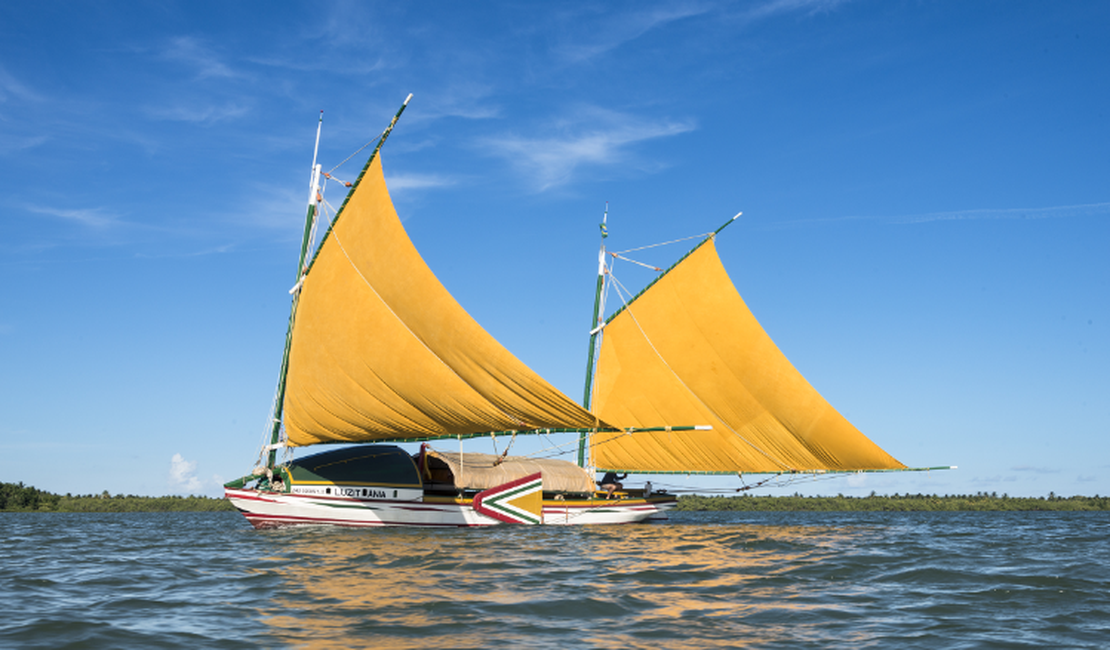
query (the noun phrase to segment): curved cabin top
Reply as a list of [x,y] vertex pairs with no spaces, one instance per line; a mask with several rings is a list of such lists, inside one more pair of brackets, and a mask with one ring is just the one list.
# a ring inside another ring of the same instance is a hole
[[543,492],[571,494],[592,494],[596,485],[590,474],[573,463],[552,459],[537,459],[476,453],[439,452],[425,447],[414,457],[395,445],[352,445],[322,452],[291,461],[284,468],[283,474],[290,486],[343,486],[422,489],[428,492],[478,491],[495,487],[538,472],[543,475]]

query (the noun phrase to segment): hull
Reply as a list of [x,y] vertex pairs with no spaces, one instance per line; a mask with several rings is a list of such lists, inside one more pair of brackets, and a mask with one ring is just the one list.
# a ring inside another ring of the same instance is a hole
[[[421,527],[461,527],[503,525],[501,521],[476,512],[471,500],[427,495],[417,500],[367,499],[271,492],[258,490],[225,488],[225,495],[256,529],[298,525],[333,525],[357,527],[396,526]],[[635,523],[666,518],[665,513],[677,505],[674,496],[653,496],[646,498],[631,498],[615,500],[595,499],[546,499],[542,501],[543,523],[550,525],[586,525]]]

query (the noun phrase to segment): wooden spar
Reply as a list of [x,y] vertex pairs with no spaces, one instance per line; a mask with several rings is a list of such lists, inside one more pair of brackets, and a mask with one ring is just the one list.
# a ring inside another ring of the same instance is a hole
[[460,440],[464,440],[503,435],[541,435],[578,433],[582,434],[605,433],[632,435],[639,433],[677,431],[705,431],[713,429],[707,425],[687,426],[631,428],[620,429],[616,428],[547,428],[527,430],[486,431],[458,434],[444,434],[403,438],[379,438],[372,441],[376,443],[409,443],[445,440],[454,437]]
[[[733,476],[740,474],[744,476],[766,475],[777,476],[815,476],[853,474],[867,474],[909,472],[926,472],[958,469],[957,466],[936,466],[934,467],[915,467],[880,469],[843,470],[799,470],[777,471],[745,471],[741,472],[733,471],[703,471],[691,470],[669,471],[652,470],[649,474],[665,475]],[[636,470],[608,467],[598,467],[597,472],[636,473]]]
[[345,207],[373,161],[378,155],[382,147],[407,106],[413,95],[410,93],[387,127],[383,132],[375,148],[353,184],[350,190],[321,240],[320,246],[318,246],[312,260],[309,264],[310,269],[315,260],[334,227],[343,214]]
[[738,212],[735,216],[721,226],[716,230],[714,231],[713,235],[719,234],[723,229],[732,223],[742,215],[742,212]]
[[[319,179],[321,168],[317,163],[318,148],[322,123],[322,110],[317,132],[310,186],[310,196],[297,273],[297,283],[294,287],[292,304],[287,329],[287,333],[279,376],[278,387],[272,414],[272,429],[267,462],[267,467],[272,470],[275,465],[283,415],[283,408],[292,338],[300,292],[300,287],[312,264],[306,264],[316,212]],[[412,96],[410,93],[381,136],[375,148],[343,203],[344,207],[351,196],[397,122]],[[342,207],[322,239],[312,259],[317,255],[342,212]]]
[[[606,206],[601,227],[601,243],[599,255],[599,262],[598,277],[595,295],[595,302],[591,326],[587,368],[583,402],[583,408],[590,410],[596,345],[597,339],[600,334],[601,316],[603,308],[602,301],[603,289],[606,266],[605,256],[606,252],[605,241],[607,237],[607,221],[608,201]],[[582,431],[579,436],[577,463],[580,467],[585,467],[585,452],[588,434]]]

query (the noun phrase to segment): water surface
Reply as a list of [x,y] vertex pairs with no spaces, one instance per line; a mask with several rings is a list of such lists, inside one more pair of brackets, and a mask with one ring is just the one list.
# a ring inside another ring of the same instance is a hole
[[1102,648],[1110,635],[1110,513],[737,513],[675,513],[667,524],[597,527],[503,527],[457,530],[300,528],[257,532],[235,513],[0,513],[0,586],[6,614],[0,618],[0,647],[25,648],[491,648],[756,648],[901,647],[934,648]]

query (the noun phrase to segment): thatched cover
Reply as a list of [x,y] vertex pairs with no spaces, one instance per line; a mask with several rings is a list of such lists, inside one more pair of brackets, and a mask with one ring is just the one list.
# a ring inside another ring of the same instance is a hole
[[499,464],[495,464],[501,457],[493,454],[442,452],[429,449],[427,453],[430,459],[438,459],[447,465],[452,476],[443,482],[453,481],[456,488],[479,490],[493,488],[513,480],[538,472],[542,473],[544,491],[555,492],[590,493],[597,488],[590,474],[573,463],[552,459],[533,459],[509,456]]

